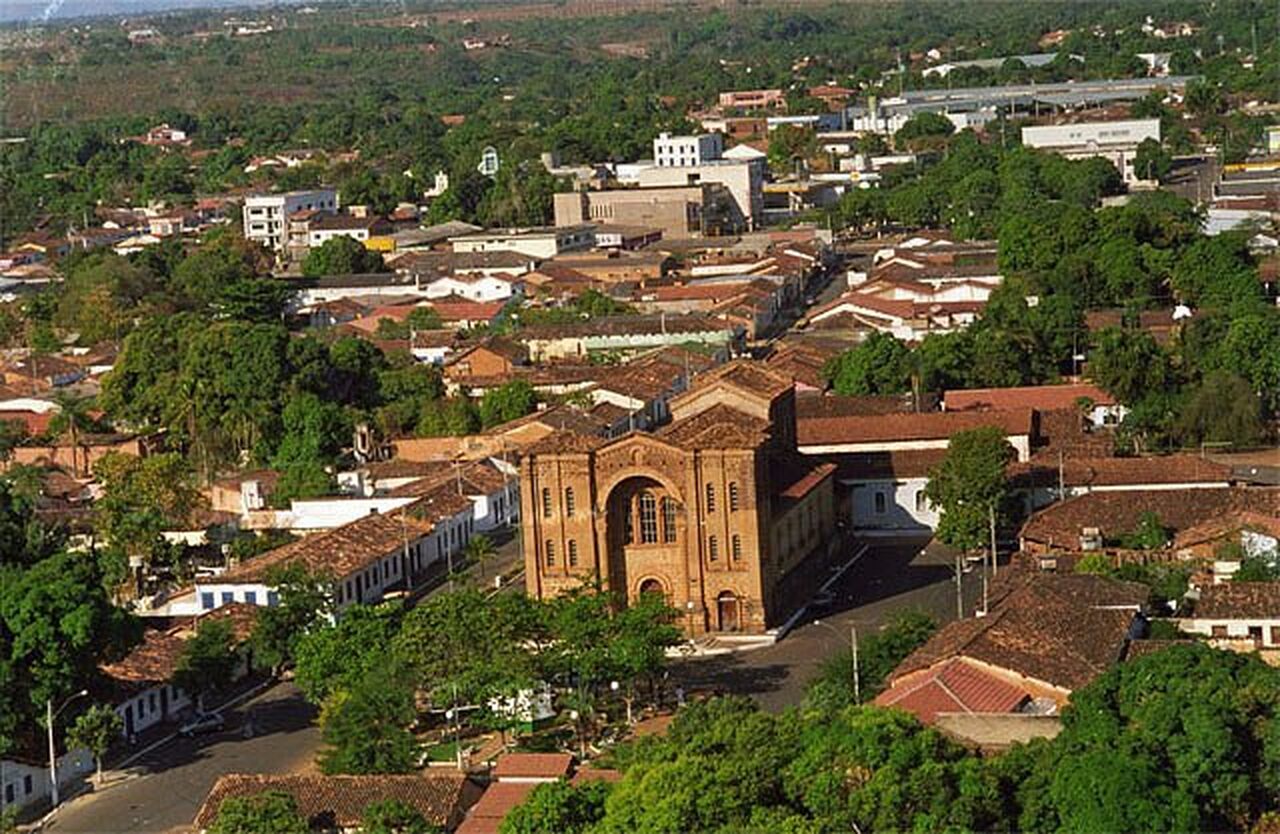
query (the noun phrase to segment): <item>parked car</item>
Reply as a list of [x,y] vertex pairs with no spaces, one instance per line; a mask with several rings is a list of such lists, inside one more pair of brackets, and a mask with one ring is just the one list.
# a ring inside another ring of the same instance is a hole
[[185,737],[190,737],[220,731],[225,727],[225,718],[219,713],[197,714],[193,719],[180,727],[179,734]]

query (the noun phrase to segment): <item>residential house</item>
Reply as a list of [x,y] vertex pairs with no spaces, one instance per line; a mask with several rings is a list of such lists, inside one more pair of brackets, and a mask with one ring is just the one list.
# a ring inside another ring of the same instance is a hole
[[502,301],[523,294],[523,282],[508,274],[481,274],[477,273],[439,277],[425,284],[427,298],[431,299],[455,296],[478,302]]
[[[391,488],[388,494],[400,497],[429,498],[441,492],[455,496],[460,495],[471,502],[470,514],[462,519],[468,539],[472,533],[484,533],[516,523],[519,513],[519,477],[514,465],[495,458],[462,464],[457,462],[453,466],[433,465],[435,473]],[[440,547],[444,547],[448,536],[446,519],[437,522],[437,530],[443,530]],[[449,500],[449,506],[461,507],[461,503]],[[447,503],[443,501],[432,506],[442,507]]]
[[442,329],[440,330],[414,331],[411,335],[410,344],[410,353],[416,360],[439,366],[445,364],[448,358],[459,346],[457,330]]
[[[1153,513],[1174,538],[1180,532],[1211,519],[1242,511],[1273,514],[1280,503],[1280,488],[1253,487],[1132,490],[1119,493],[1095,491],[1061,501],[1035,513],[1027,520],[1019,534],[1021,551],[1035,554],[1074,553],[1105,550],[1114,542],[1135,530],[1146,513]],[[1171,547],[1162,552],[1167,559],[1178,555]]]
[[1030,409],[984,412],[886,413],[878,408],[869,413],[859,399],[828,397],[801,397],[797,402],[798,451],[839,462],[838,482],[849,491],[850,525],[869,534],[927,533],[937,527],[941,511],[926,498],[925,491],[930,471],[944,460],[951,437],[958,432],[986,426],[1000,427],[1020,461],[1029,460],[1036,433],[1036,414]]
[[556,753],[504,753],[499,756],[490,773],[491,782],[479,800],[469,809],[466,817],[456,830],[458,834],[498,834],[503,821],[513,808],[525,801],[531,791],[539,785],[564,781],[577,785],[590,780],[615,781],[622,777],[618,771],[594,768],[587,765],[577,765],[572,755]]
[[1084,494],[1106,492],[1151,492],[1202,489],[1226,490],[1236,482],[1229,467],[1195,455],[1174,455],[1125,458],[1109,457],[1057,457],[1047,452],[1039,452],[1031,461],[1015,463],[1009,467],[1010,484],[1021,495],[1028,512],[1040,509],[1058,500]]
[[373,249],[373,239],[382,236],[389,235],[393,230],[391,223],[385,217],[375,216],[361,216],[346,214],[324,214],[313,218],[309,222],[307,243],[310,248],[316,248],[337,237],[348,237]]
[[531,361],[538,362],[576,358],[581,359],[596,353],[632,353],[649,348],[690,343],[697,343],[731,353],[740,342],[743,334],[742,328],[715,317],[692,314],[681,316],[611,316],[558,325],[536,325],[523,328],[514,336],[527,347]]
[[[1089,575],[1053,575],[1024,570],[1003,575],[992,591],[987,612],[947,624],[899,664],[887,678],[888,687],[874,699],[878,706],[904,709],[922,720],[982,746],[1003,742],[1011,732],[1018,740],[1055,735],[1060,726],[1050,718],[1067,705],[1070,695],[1124,659],[1131,640],[1141,635],[1146,627],[1141,611],[1150,592],[1147,586]],[[1006,716],[1002,722],[983,722],[975,719],[986,716]]]
[[950,333],[963,329],[976,321],[985,305],[985,301],[972,300],[942,302],[931,300],[932,293],[922,287],[912,293],[916,298],[900,299],[884,297],[885,293],[849,292],[814,310],[808,316],[808,322],[815,327],[850,328],[887,333],[902,341],[918,342],[931,333],[940,334]]
[[477,253],[512,252],[534,259],[549,259],[565,252],[589,249],[595,245],[595,225],[590,223],[583,223],[579,225],[498,229],[466,234],[449,239],[454,253]]
[[338,196],[336,190],[329,188],[293,191],[281,194],[260,194],[247,196],[243,208],[243,228],[246,239],[259,243],[280,254],[284,253],[288,237],[288,219],[298,211],[307,210],[316,210],[324,212],[336,212],[338,208]]
[[483,302],[471,301],[454,296],[431,300],[430,305],[446,328],[460,330],[491,325],[500,319],[507,309],[509,301],[499,301]]
[[1017,408],[1030,408],[1040,411],[1079,411],[1090,426],[1097,428],[1117,426],[1123,419],[1128,410],[1108,393],[1092,383],[997,388],[948,390],[943,397],[943,411],[989,410],[1009,410]]
[[[234,603],[198,615],[192,621],[164,630],[147,630],[141,643],[121,660],[100,666],[109,688],[104,694],[121,718],[123,735],[130,737],[163,722],[177,720],[197,706],[191,695],[173,683],[188,643],[204,623],[225,622],[230,624],[236,647],[246,647],[256,620],[257,606]],[[248,649],[241,649],[233,675],[235,680],[249,673],[250,666]]]
[[786,109],[787,102],[784,91],[780,89],[761,89],[756,90],[728,91],[719,93],[718,103],[721,108],[746,110],[769,109]]
[[47,434],[51,422],[62,409],[54,400],[31,397],[25,397],[7,391],[0,395],[0,422],[15,422],[21,424],[26,434],[30,436],[38,436]]
[[1280,648],[1280,582],[1242,581],[1229,581],[1201,588],[1192,603],[1191,613],[1178,619],[1178,624],[1181,631],[1208,637],[1213,643],[1247,650]]
[[632,251],[609,250],[602,252],[589,252],[571,253],[557,257],[553,263],[570,268],[594,280],[609,283],[646,280],[660,278],[668,272],[674,263],[669,253],[654,250]]
[[94,464],[107,454],[116,453],[140,457],[152,452],[153,442],[139,435],[113,434],[82,434],[77,437],[78,444],[74,446],[69,441],[52,443],[48,445],[24,445],[15,447],[10,454],[9,465],[32,465],[56,467],[68,471],[76,478],[87,478],[91,476]]
[[192,826],[199,833],[212,827],[224,802],[230,799],[244,799],[270,792],[282,792],[292,797],[309,830],[323,834],[345,834],[362,830],[365,809],[371,804],[393,801],[404,804],[418,813],[433,830],[452,831],[460,824],[467,810],[480,795],[482,788],[463,774],[357,775],[221,774],[200,807]]
[[62,388],[81,381],[87,374],[85,368],[79,364],[57,355],[37,355],[33,353],[25,357],[6,364],[0,370],[4,384],[16,390],[25,390],[34,393],[47,391],[53,388]]
[[237,601],[253,605],[274,605],[278,603],[278,591],[270,583],[271,572],[282,567],[298,565],[313,573],[325,574],[331,578],[335,610],[340,611],[352,603],[378,603],[391,588],[411,586],[413,579],[427,570],[438,557],[427,545],[435,526],[419,519],[410,506],[392,514],[374,513],[339,527],[292,542],[241,563],[216,577],[198,578],[194,586],[198,610],[208,611]]
[[530,271],[537,265],[538,259],[515,251],[465,251],[432,250],[407,252],[390,258],[388,262],[399,273],[410,275],[424,285],[438,278],[461,275],[520,276]]
[[483,341],[455,352],[445,367],[445,376],[452,379],[463,379],[473,377],[488,378],[509,377],[518,366],[525,366],[529,364],[529,353],[525,345],[504,337],[489,337]]

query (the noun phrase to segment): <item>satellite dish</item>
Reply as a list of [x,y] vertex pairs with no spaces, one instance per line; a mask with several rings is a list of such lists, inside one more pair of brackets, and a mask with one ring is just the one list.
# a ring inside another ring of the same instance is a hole
[[481,174],[490,177],[494,177],[498,171],[500,166],[500,162],[497,150],[491,146],[487,146],[482,152],[481,160],[477,168]]

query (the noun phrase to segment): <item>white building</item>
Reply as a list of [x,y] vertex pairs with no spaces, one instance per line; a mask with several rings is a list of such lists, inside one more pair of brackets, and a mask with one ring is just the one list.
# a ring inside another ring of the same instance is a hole
[[488,230],[451,238],[449,242],[454,253],[475,253],[512,252],[536,259],[548,259],[565,252],[588,249],[595,245],[594,224],[579,224],[565,227],[532,227]]
[[519,292],[520,284],[515,280],[494,275],[471,274],[446,276],[431,281],[425,285],[427,298],[431,299],[452,296],[462,297],[473,301],[488,302],[508,299]]
[[717,133],[677,136],[664,132],[653,140],[653,151],[655,163],[658,167],[684,167],[695,166],[721,159],[723,151],[723,137]]
[[1106,122],[1090,122],[1060,125],[1032,126],[1022,128],[1022,143],[1028,147],[1056,152],[1070,159],[1101,157],[1109,160],[1121,174],[1123,181],[1130,185],[1151,179],[1133,168],[1138,145],[1148,139],[1161,140],[1159,119],[1137,119]]
[[376,604],[391,588],[408,586],[438,558],[428,542],[435,531],[434,525],[419,518],[409,509],[393,514],[372,513],[348,524],[289,543],[231,568],[218,576],[198,579],[195,584],[195,598],[199,610],[207,611],[236,602],[252,605],[276,605],[279,601],[278,590],[270,583],[274,569],[301,564],[309,573],[331,576],[332,599],[337,612],[354,603]]
[[283,253],[288,239],[288,218],[296,212],[309,210],[325,212],[336,212],[338,208],[337,190],[325,188],[311,190],[303,190],[277,194],[252,195],[246,198],[243,210],[243,228],[246,239],[257,242],[278,253]]
[[308,228],[307,243],[310,248],[316,248],[337,237],[347,237],[362,243],[367,243],[371,237],[392,233],[391,224],[383,218],[377,217],[335,214],[322,216],[311,221]]

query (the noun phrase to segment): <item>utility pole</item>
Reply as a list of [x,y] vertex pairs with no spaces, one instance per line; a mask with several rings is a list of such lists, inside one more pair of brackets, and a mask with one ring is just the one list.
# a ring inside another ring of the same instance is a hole
[[1058,500],[1061,501],[1065,499],[1065,486],[1064,463],[1064,454],[1062,449],[1059,449],[1058,454]]
[[964,615],[964,611],[962,591],[962,571],[963,567],[961,554],[958,551],[955,558],[955,567],[954,567],[956,591],[956,607],[957,619],[963,619]]
[[989,509],[990,541],[990,556],[992,567],[993,575],[998,577],[998,558],[996,534],[996,528],[995,509],[993,504]]
[[853,690],[855,703],[861,704],[858,640],[856,625],[850,625],[852,661]]

